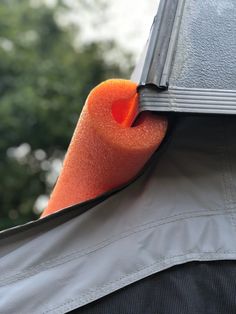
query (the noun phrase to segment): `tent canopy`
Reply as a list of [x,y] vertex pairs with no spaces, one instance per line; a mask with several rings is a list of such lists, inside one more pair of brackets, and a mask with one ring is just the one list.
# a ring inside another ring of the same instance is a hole
[[158,12],[154,21],[149,40],[142,59],[135,70],[132,78],[140,84],[140,110],[172,112],[207,113],[236,114],[236,44],[235,40],[236,28],[236,2],[232,0],[223,1],[219,0],[206,1],[202,0],[161,0]]
[[0,313],[64,313],[89,303],[150,275],[176,265],[192,261],[236,260],[235,222],[236,218],[236,187],[235,183],[236,169],[234,161],[236,157],[235,135],[236,129],[235,117],[210,117],[206,116],[196,117],[187,116],[179,119],[169,142],[165,143],[143,175],[124,189],[110,196],[63,210],[47,218],[0,233],[0,267],[1,271],[0,286]]
[[[93,200],[71,207],[40,220],[21,226],[0,233],[0,313],[9,314],[38,313],[65,313],[81,307],[151,275],[158,273],[173,266],[193,261],[236,260],[236,182],[236,145],[235,141],[236,127],[236,115],[193,115],[189,113],[235,113],[236,87],[236,44],[235,40],[236,26],[236,5],[235,0],[222,1],[162,0],[153,27],[147,51],[142,62],[136,70],[134,75],[140,83],[140,110],[189,112],[176,118],[175,126],[170,137],[149,162],[144,172],[130,184],[115,191],[109,192]],[[163,48],[164,53],[158,63],[158,52]],[[167,30],[169,35],[163,36],[163,30]]]

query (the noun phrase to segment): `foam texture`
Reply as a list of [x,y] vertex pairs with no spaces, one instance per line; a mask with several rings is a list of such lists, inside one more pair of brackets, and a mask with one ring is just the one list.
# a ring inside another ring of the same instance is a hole
[[48,206],[43,213],[42,217],[46,216],[61,209],[77,204],[96,197],[103,193],[126,183],[134,177],[139,172],[156,149],[157,149],[164,137],[167,129],[167,122],[166,118],[147,112],[141,114],[133,126],[131,127],[137,113],[138,103],[137,85],[129,80],[115,80],[105,81],[92,90],[88,97],[77,125],[65,158],[62,171],[59,177],[50,199]]

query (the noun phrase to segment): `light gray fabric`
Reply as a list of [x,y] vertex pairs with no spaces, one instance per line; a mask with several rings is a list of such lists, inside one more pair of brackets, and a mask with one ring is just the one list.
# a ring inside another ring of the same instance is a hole
[[168,147],[154,166],[132,185],[81,215],[58,225],[53,225],[49,228],[23,230],[0,240],[0,313],[8,314],[43,313],[64,313],[93,301],[145,277],[173,266],[191,261],[202,261],[236,259],[236,181],[236,117],[194,117],[181,117]]

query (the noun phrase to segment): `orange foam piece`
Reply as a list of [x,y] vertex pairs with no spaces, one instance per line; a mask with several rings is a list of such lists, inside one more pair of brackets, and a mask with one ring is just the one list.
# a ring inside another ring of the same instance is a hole
[[62,171],[50,198],[48,206],[43,213],[42,217],[46,216],[59,210],[85,201],[94,198],[103,193],[126,183],[134,177],[142,168],[150,157],[158,147],[164,138],[167,128],[167,122],[166,118],[148,112],[142,113],[134,125],[135,126],[131,126],[137,114],[138,102],[137,85],[129,80],[114,80],[105,81],[92,90],[88,97],[77,125],[65,158]]

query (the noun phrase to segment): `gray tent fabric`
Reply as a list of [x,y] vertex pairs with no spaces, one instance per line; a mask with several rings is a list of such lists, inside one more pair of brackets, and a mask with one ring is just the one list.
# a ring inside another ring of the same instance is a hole
[[[0,313],[8,314],[39,313],[65,313],[89,303],[130,284],[174,266],[193,261],[236,260],[236,144],[235,140],[236,128],[236,116],[181,116],[172,135],[171,140],[162,155],[157,159],[156,163],[131,185],[82,213],[79,212],[79,208],[65,209],[59,214],[0,234]],[[66,213],[71,213],[67,218]]]
[[140,111],[148,110],[170,112],[183,112],[231,114],[236,114],[236,18],[236,0],[213,0],[209,1],[201,0],[161,0],[158,12],[154,22],[144,56],[131,77],[140,85]]

